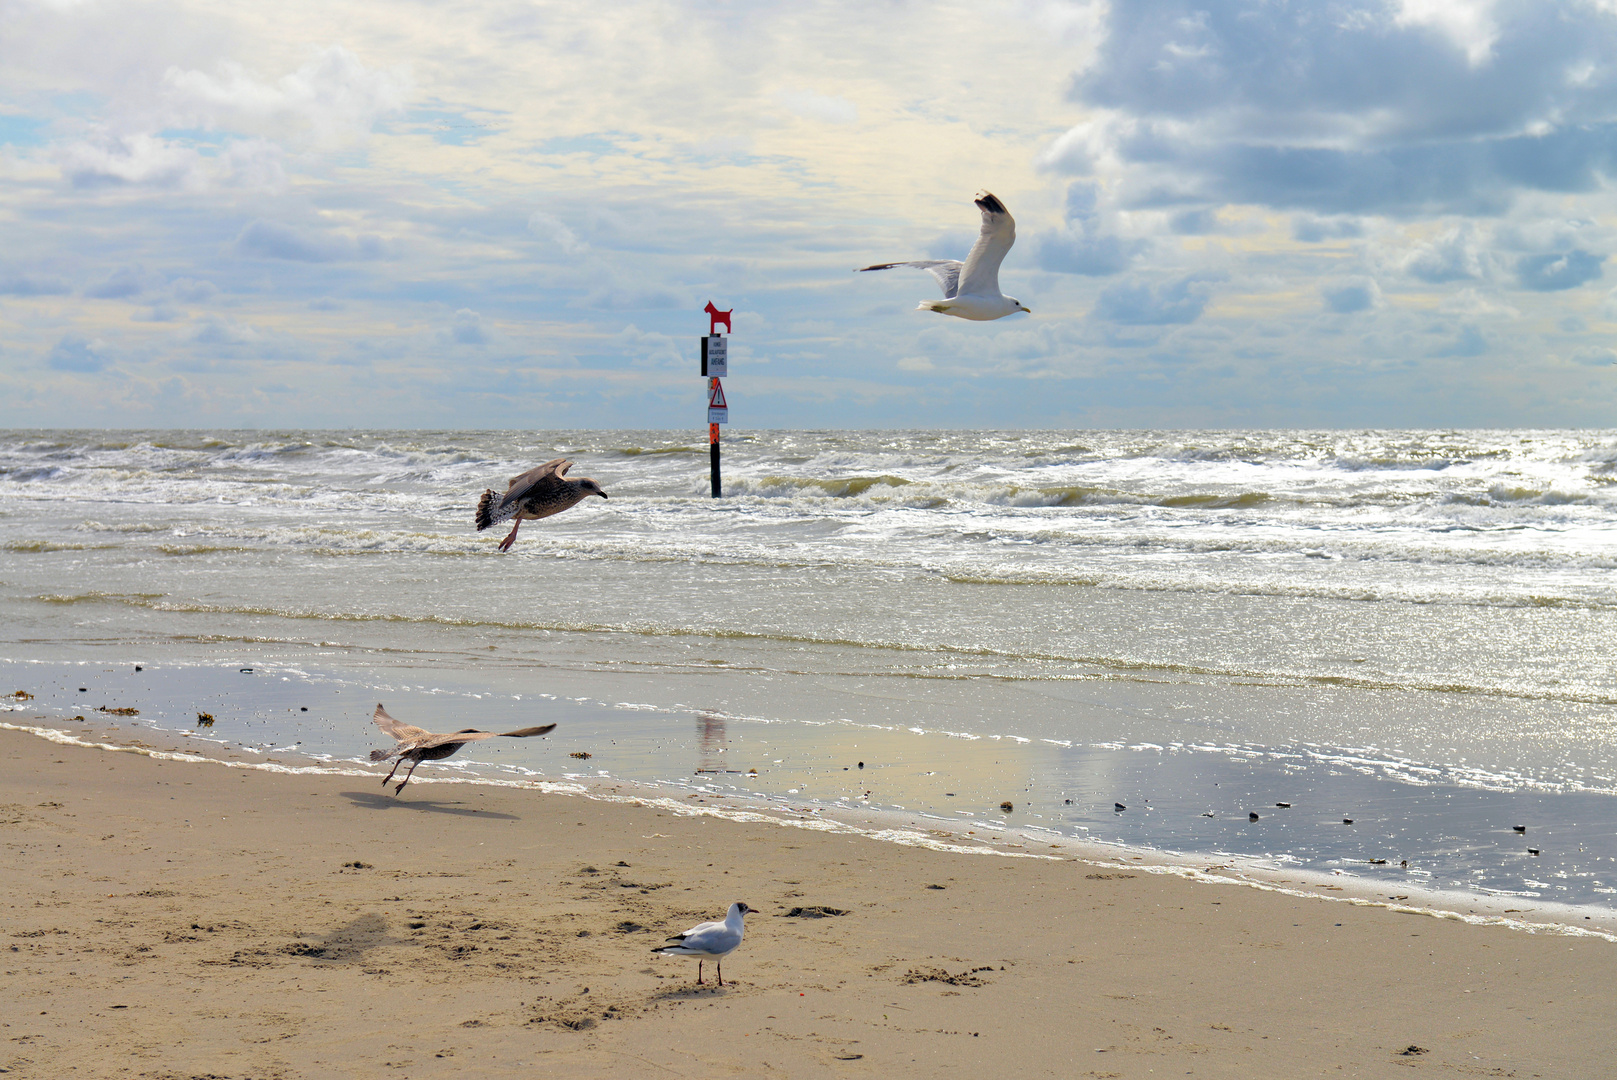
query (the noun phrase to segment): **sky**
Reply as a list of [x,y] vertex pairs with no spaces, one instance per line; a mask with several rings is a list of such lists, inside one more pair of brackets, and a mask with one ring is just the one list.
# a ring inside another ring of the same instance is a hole
[[[707,301],[735,312],[726,393],[734,428],[1615,427],[1617,412],[1617,0],[1113,0],[522,3],[509,0],[282,0],[274,5],[163,0],[0,0],[0,427],[702,428],[706,404],[698,357]],[[976,191],[998,194],[1018,221],[1000,284],[1033,311],[981,325],[914,309],[937,288],[920,270],[853,273],[871,262],[964,256],[977,230]]]

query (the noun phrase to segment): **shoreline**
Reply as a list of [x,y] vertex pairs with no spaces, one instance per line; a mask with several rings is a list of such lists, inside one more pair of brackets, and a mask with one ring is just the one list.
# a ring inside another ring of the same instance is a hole
[[[1260,857],[1170,851],[1080,838],[1031,825],[957,820],[904,810],[870,808],[860,811],[835,805],[804,806],[809,800],[702,792],[675,794],[672,787],[609,777],[565,776],[556,780],[420,773],[411,781],[411,790],[443,786],[506,789],[658,809],[690,817],[707,816],[740,823],[803,828],[952,854],[1081,861],[1103,869],[1128,869],[1213,886],[1224,885],[1485,926],[1506,927],[1520,932],[1587,937],[1617,944],[1617,909],[1408,886],[1394,899],[1382,883],[1348,874],[1276,867]],[[356,760],[305,759],[309,764],[295,765],[257,755],[213,737],[193,740],[162,728],[141,733],[168,744],[154,747],[117,728],[92,736],[53,717],[33,716],[34,725],[0,719],[0,731],[20,732],[56,744],[193,764],[209,764],[286,776],[380,778],[386,769]],[[981,839],[967,825],[993,825]]]
[[[871,820],[884,808],[944,831],[1050,828],[1053,841],[1113,857],[1119,850],[1193,867],[1235,864],[1243,876],[1280,884],[1302,877],[1310,888],[1454,909],[1462,913],[1609,923],[1617,891],[1610,874],[1617,838],[1607,826],[1614,795],[1565,785],[1548,791],[1512,770],[1503,788],[1400,748],[1353,751],[1305,743],[1240,745],[1209,737],[1216,716],[1280,703],[1275,689],[1111,685],[1089,689],[970,681],[916,688],[908,679],[747,678],[733,672],[628,672],[545,662],[518,677],[507,655],[497,668],[411,654],[409,658],[264,655],[133,664],[23,660],[11,663],[16,683],[44,696],[10,715],[46,714],[60,722],[93,704],[139,707],[139,718],[118,719],[116,742],[222,743],[257,761],[298,754],[318,760],[363,762],[376,744],[369,711],[381,699],[400,717],[436,731],[471,726],[494,730],[565,720],[554,736],[511,745],[498,739],[416,774],[542,780],[648,784],[654,790],[776,804],[805,800],[823,813]],[[1201,720],[1178,725],[1163,711],[1184,693],[1198,694]],[[199,709],[218,714],[217,727],[192,728]],[[1053,741],[1049,732],[1064,723],[1071,737]],[[572,751],[594,751],[588,763],[568,759]],[[1434,706],[1445,716],[1462,709],[1453,702]],[[767,692],[785,705],[762,708]]]

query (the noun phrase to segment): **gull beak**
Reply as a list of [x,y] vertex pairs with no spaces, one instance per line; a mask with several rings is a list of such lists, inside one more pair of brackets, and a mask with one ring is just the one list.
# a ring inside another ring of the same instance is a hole
[[1022,305],[1021,310],[1024,312],[1031,314],[1031,309],[1030,309]]

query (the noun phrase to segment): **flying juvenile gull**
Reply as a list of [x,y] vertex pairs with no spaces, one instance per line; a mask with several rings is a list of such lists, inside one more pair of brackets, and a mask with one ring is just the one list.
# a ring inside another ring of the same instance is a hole
[[964,263],[956,260],[923,260],[880,264],[861,268],[860,272],[904,266],[927,270],[937,279],[944,292],[944,300],[922,300],[917,310],[929,310],[974,321],[991,321],[1019,311],[1031,313],[1020,301],[1002,294],[998,280],[999,267],[1015,240],[1015,221],[995,195],[984,191],[973,199],[983,216],[979,235]]
[[702,985],[702,964],[704,958],[715,958],[718,971],[718,984],[722,986],[722,958],[735,950],[742,942],[744,934],[743,916],[753,910],[745,903],[737,902],[730,905],[726,918],[721,922],[713,921],[700,923],[681,934],[666,939],[672,943],[653,950],[654,954],[694,956],[699,958],[697,985]]
[[515,541],[521,520],[545,518],[568,509],[592,493],[606,499],[607,495],[593,479],[566,480],[564,476],[573,463],[559,458],[510,479],[507,493],[501,498],[490,488],[481,496],[475,515],[476,527],[479,532],[515,516],[516,521],[511,531],[499,545],[499,551],[508,551]]
[[392,750],[372,750],[369,760],[376,762],[396,758],[393,768],[382,783],[385,787],[402,764],[407,760],[411,762],[410,770],[394,791],[397,795],[409,781],[419,763],[424,760],[441,760],[451,756],[467,743],[495,737],[527,737],[546,734],[555,727],[555,723],[500,733],[485,732],[477,729],[465,729],[449,734],[436,734],[398,721],[390,716],[379,702],[373,717],[375,723],[399,744]]

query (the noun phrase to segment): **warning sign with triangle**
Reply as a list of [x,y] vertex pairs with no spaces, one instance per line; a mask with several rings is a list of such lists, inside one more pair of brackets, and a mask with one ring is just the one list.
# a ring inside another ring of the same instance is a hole
[[726,424],[728,420],[728,409],[721,381],[717,378],[711,378],[710,384],[708,419],[709,424]]

